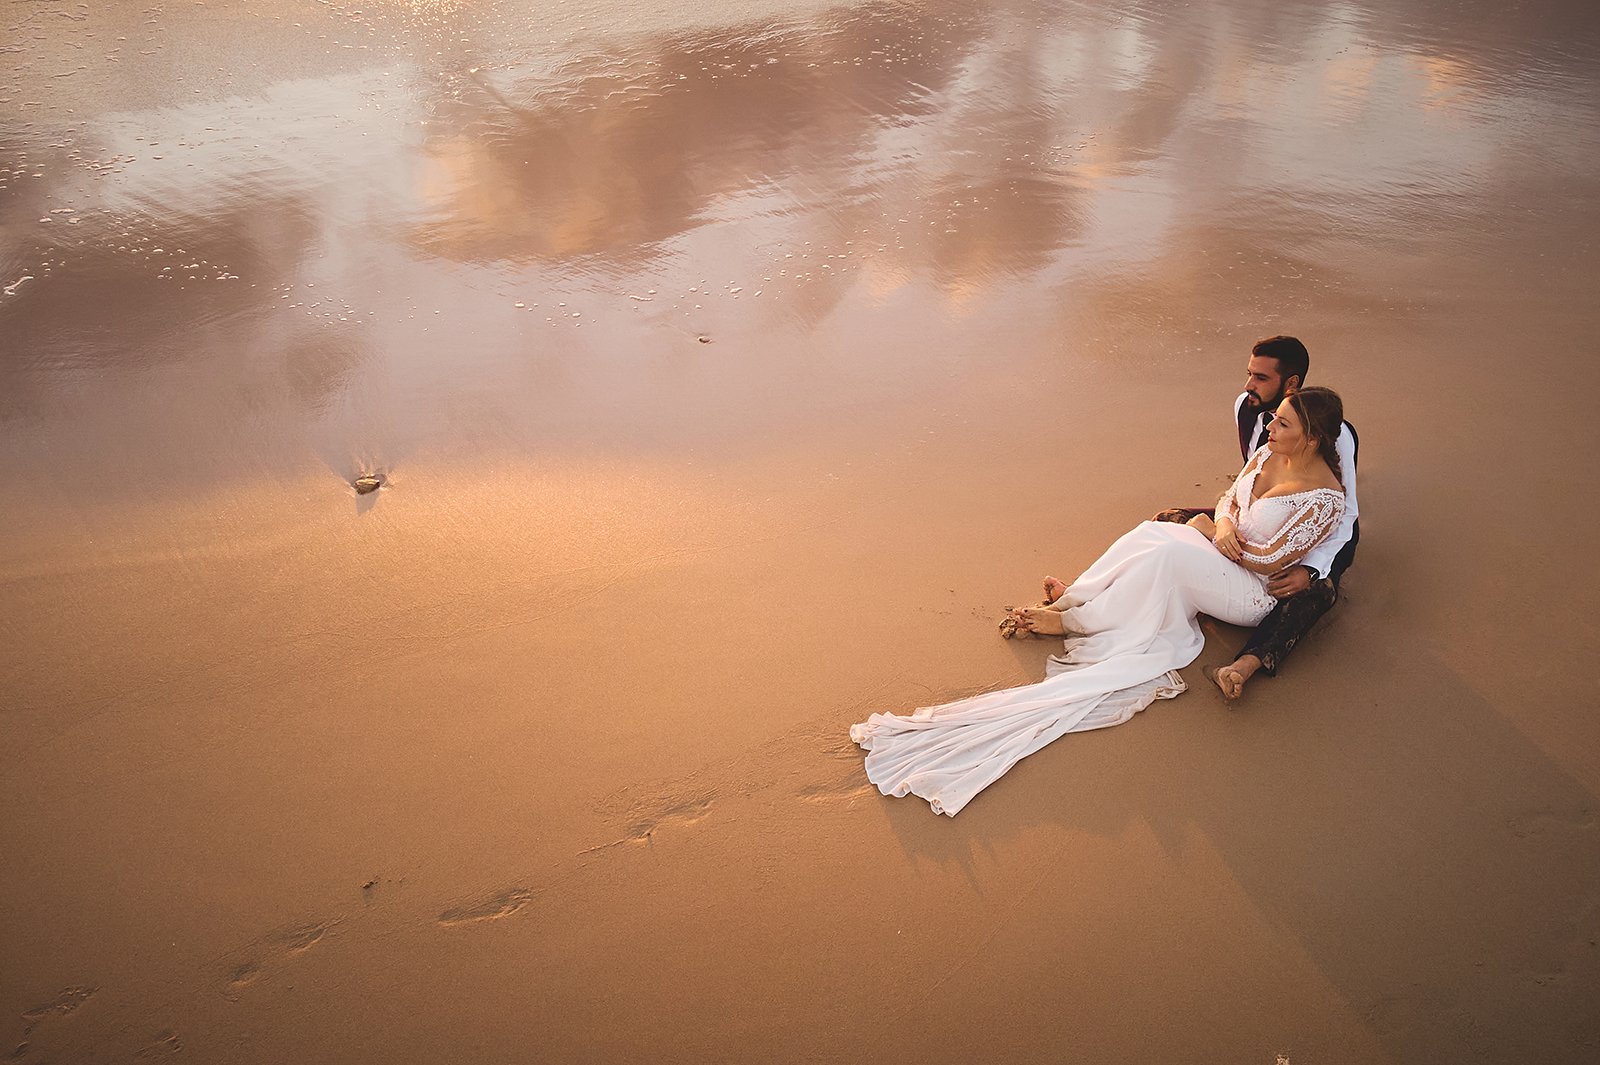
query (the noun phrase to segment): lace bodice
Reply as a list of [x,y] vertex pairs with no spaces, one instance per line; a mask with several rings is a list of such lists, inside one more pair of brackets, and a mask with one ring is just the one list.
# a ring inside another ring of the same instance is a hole
[[1236,480],[1219,501],[1215,517],[1232,519],[1245,548],[1244,557],[1247,562],[1279,569],[1296,564],[1337,526],[1345,508],[1345,495],[1340,489],[1318,488],[1285,495],[1253,499],[1254,484],[1270,452],[1264,445],[1254,455]]

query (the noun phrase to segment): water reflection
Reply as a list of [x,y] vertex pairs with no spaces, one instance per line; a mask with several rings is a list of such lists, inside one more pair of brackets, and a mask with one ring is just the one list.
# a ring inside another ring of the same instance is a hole
[[981,30],[972,19],[942,23],[911,8],[877,5],[805,28],[759,26],[695,37],[672,37],[576,58],[551,72],[535,61],[491,69],[487,58],[473,57],[473,90],[443,105],[424,151],[431,168],[422,193],[436,214],[415,233],[420,245],[450,258],[519,261],[598,255],[623,263],[659,253],[661,243],[711,219],[718,202],[772,188],[782,196],[778,212],[811,210],[831,202],[884,130],[930,112],[928,97],[949,82]]
[[[894,340],[907,313],[958,322],[1036,314],[1043,339],[1068,316],[1095,331],[1133,320],[1154,331],[1219,335],[1387,289],[1399,261],[1527,256],[1524,241],[1567,224],[1544,205],[1551,193],[1592,213],[1600,110],[1590,80],[1596,33],[1576,5],[1437,23],[1438,5],[1278,4],[1242,0],[1201,9],[1163,4],[869,3],[692,29],[663,14],[659,32],[602,24],[600,10],[571,6],[544,28],[520,5],[321,5],[306,21],[172,10],[143,21],[99,13],[53,25],[32,16],[10,97],[33,105],[6,129],[0,210],[4,414],[34,413],[67,372],[123,372],[200,358],[275,369],[283,430],[335,441],[377,421],[422,440],[472,409],[472,424],[503,426],[512,447],[549,414],[515,402],[584,410],[609,431],[638,418],[651,390],[592,368],[629,351],[670,350],[712,332],[723,346],[687,354],[705,367],[743,347],[797,346],[848,321],[871,357],[851,371],[867,389],[914,388],[923,351]],[[174,86],[159,107],[116,106],[157,93],[149,81],[181,78],[175,46],[189,32],[209,41],[229,26],[222,94]],[[725,432],[741,424],[734,402],[781,378],[781,368],[746,359],[730,369]],[[107,57],[58,79],[52,63],[91,44]],[[320,42],[320,59],[279,60],[296,33]],[[239,392],[223,388],[209,398],[219,422],[239,414]],[[540,395],[511,399],[531,362],[538,352]],[[275,69],[279,73],[241,94],[232,71]],[[687,430],[664,413],[650,422],[660,444]],[[120,390],[88,388],[73,401],[119,403]]]

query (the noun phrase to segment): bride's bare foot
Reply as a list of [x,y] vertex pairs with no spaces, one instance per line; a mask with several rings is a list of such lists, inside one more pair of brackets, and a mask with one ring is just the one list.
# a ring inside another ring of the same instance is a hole
[[1018,628],[1032,634],[1046,636],[1062,636],[1066,635],[1061,611],[1040,607],[1031,607],[1018,609],[1012,613],[1017,619]]
[[1081,634],[1065,628],[1062,611],[1049,607],[1034,607],[1007,608],[1007,615],[999,622],[999,629],[1003,638],[1056,637],[1075,637]]
[[1240,697],[1248,680],[1261,666],[1261,660],[1253,655],[1243,655],[1234,662],[1217,669],[1211,676],[1227,701],[1232,702]]
[[1044,604],[1049,605],[1055,603],[1067,589],[1066,583],[1052,576],[1046,576],[1043,581],[1044,593]]

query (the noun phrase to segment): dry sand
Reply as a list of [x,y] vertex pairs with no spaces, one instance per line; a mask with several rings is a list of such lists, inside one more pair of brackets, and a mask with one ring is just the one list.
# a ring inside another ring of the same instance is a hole
[[[1600,35],[1590,3],[1111,3],[599,4],[388,2],[79,6],[11,3],[0,128],[0,699],[0,1051],[22,1062],[990,1062],[1590,1063],[1600,1052],[1600,721],[1595,684]],[[1153,509],[1212,498],[1238,465],[1226,415],[1253,338],[1296,332],[1362,432],[1363,542],[1342,603],[1283,671],[1228,710],[1201,677],[1241,636],[1215,627],[1186,695],[1107,732],[1069,737],[1025,761],[953,821],[871,790],[845,730],[863,717],[1037,679],[1052,645],[998,640],[997,616],[1050,572],[1069,577]],[[359,497],[348,481],[375,468],[389,484]]]

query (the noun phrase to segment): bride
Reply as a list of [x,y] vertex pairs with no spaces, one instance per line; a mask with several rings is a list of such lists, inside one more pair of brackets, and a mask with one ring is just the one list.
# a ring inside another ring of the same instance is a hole
[[875,714],[850,729],[851,739],[867,751],[867,777],[886,795],[914,794],[929,801],[935,813],[953,815],[1019,761],[1066,733],[1118,725],[1157,698],[1171,698],[1185,689],[1175,671],[1194,662],[1204,643],[1196,615],[1202,613],[1239,626],[1256,626],[1275,605],[1266,588],[1267,576],[1297,562],[1339,524],[1345,501],[1335,446],[1343,416],[1342,402],[1334,391],[1313,386],[1290,394],[1277,409],[1267,439],[1219,501],[1214,520],[1203,515],[1184,525],[1146,520],[1119,539],[1069,587],[1047,577],[1045,603],[1012,612],[1004,624],[1029,633],[1066,636],[1066,654],[1051,657],[1043,682],[920,709],[909,715]]

